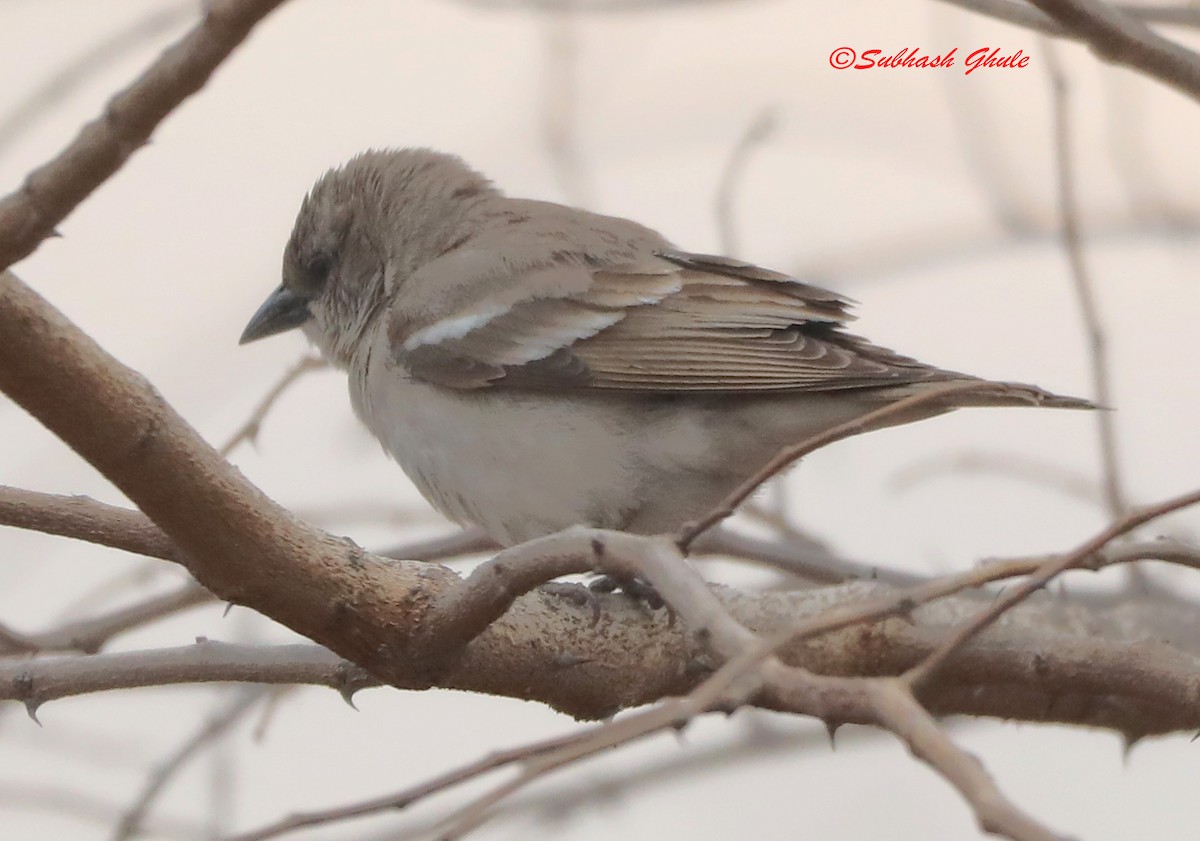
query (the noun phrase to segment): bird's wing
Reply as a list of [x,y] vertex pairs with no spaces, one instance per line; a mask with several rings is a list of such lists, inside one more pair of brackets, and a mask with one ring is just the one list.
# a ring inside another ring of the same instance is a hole
[[555,263],[528,271],[519,285],[503,280],[490,285],[492,292],[425,324],[393,317],[389,333],[394,356],[417,379],[456,389],[500,388],[679,393],[812,392],[892,385],[959,377],[880,348],[843,331],[851,302],[837,294],[779,273],[724,258],[665,250],[624,264],[602,264],[560,253]]

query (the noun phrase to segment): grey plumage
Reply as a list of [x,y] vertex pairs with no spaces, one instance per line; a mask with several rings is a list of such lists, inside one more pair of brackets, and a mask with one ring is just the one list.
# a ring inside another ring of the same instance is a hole
[[[507,198],[457,158],[420,149],[368,152],[323,176],[305,199],[285,252],[282,285],[249,324],[243,342],[299,325],[328,358],[349,371],[352,402],[360,417],[434,505],[456,520],[480,524],[497,540],[508,544],[579,523],[645,532],[672,530],[705,512],[782,448],[937,383],[973,379],[896,354],[846,332],[850,301],[833,292],[734,259],[681,252],[656,232],[630,221],[545,202]],[[1059,397],[1032,386],[1012,385],[991,394],[953,397],[891,422],[909,422],[963,405],[1032,404],[1087,408],[1088,401]]]

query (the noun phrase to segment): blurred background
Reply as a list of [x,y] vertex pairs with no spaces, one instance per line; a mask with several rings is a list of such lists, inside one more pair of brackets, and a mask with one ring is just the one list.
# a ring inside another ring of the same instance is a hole
[[[83,204],[17,272],[120,359],[145,374],[211,442],[224,443],[281,375],[308,351],[298,334],[238,348],[238,333],[279,277],[280,255],[303,193],[324,170],[369,147],[427,146],[460,154],[512,194],[570,203],[643,221],[690,251],[725,252],[830,286],[860,301],[855,333],[940,366],[1095,397],[1086,330],[1062,239],[1051,66],[1062,64],[1084,255],[1108,348],[1120,489],[1130,503],[1148,503],[1195,486],[1200,478],[1195,334],[1200,308],[1200,104],[1134,73],[1101,65],[1085,50],[936,0],[806,3],[771,0],[580,0],[564,9],[522,0],[292,0],[263,24],[198,96],[174,113],[120,173]],[[394,791],[496,749],[571,730],[573,722],[536,704],[446,692],[363,691],[353,711],[328,689],[298,688],[233,718],[244,688],[178,687],[101,694],[47,703],[36,726],[15,703],[0,707],[0,837],[106,839],[164,762],[210,721],[230,724],[168,781],[143,825],[153,838],[211,839],[286,815]],[[979,833],[962,799],[886,735],[844,727],[832,752],[820,723],[745,710],[628,748],[546,780],[510,800],[478,837],[648,837],[975,838]],[[763,498],[849,559],[927,574],[966,568],[988,557],[1057,551],[1075,546],[1109,521],[1096,417],[1077,412],[974,410],[841,443],[815,454]],[[3,0],[0,12],[0,191],[11,191],[197,18],[198,4],[143,0]],[[1085,839],[1195,838],[1197,748],[1186,735],[1143,742],[1126,756],[1115,734],[971,720],[953,725],[954,738],[980,756],[1012,799],[1051,826]],[[352,416],[342,374],[321,369],[295,382],[234,461],[270,495],[323,527],[375,549],[449,531]],[[32,633],[176,589],[186,579],[171,565],[29,532],[0,530],[0,623]],[[117,491],[19,409],[0,398],[0,483],[124,503]],[[106,651],[184,645],[196,638],[275,642],[293,635],[247,610],[206,604],[115,639]],[[462,802],[454,794],[407,811],[302,834],[298,838],[407,838]],[[958,52],[955,69],[833,70],[829,55],[837,48]],[[962,58],[982,46],[1031,56],[1026,68],[963,71]],[[710,578],[741,586],[775,585],[777,575],[726,562],[705,566]],[[1200,529],[1194,511],[1164,520],[1149,533]],[[1190,577],[1154,567],[1153,579],[1181,592],[1197,589]],[[1067,587],[1126,587],[1117,570]],[[1196,29],[1172,28],[1167,34],[1198,48]]]

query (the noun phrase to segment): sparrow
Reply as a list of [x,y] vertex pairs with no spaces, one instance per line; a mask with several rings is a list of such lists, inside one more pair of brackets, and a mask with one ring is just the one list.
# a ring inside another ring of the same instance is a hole
[[[851,300],[797,278],[730,258],[682,251],[655,231],[632,221],[553,203],[508,197],[459,158],[427,149],[371,150],[324,174],[305,197],[283,255],[282,282],[250,319],[240,343],[299,328],[329,361],[348,372],[351,405],[360,419],[434,507],[455,522],[479,526],[504,546],[580,524],[641,533],[669,533],[707,512],[786,447],[939,384],[976,379],[919,362],[845,332]],[[1093,404],[1026,385],[1008,384],[993,394],[952,394],[872,427],[911,422],[967,405],[1036,405],[1089,409]]]

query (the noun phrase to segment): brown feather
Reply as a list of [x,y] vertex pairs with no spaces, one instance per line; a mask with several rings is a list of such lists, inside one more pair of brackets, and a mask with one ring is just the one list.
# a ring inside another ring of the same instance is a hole
[[718,257],[662,251],[644,266],[598,267],[591,272],[591,284],[561,296],[526,299],[491,317],[481,316],[459,332],[429,328],[397,356],[416,377],[452,388],[578,389],[668,392],[811,392],[887,386],[965,377],[916,362],[841,331],[841,325],[852,317],[847,298],[776,272]]

